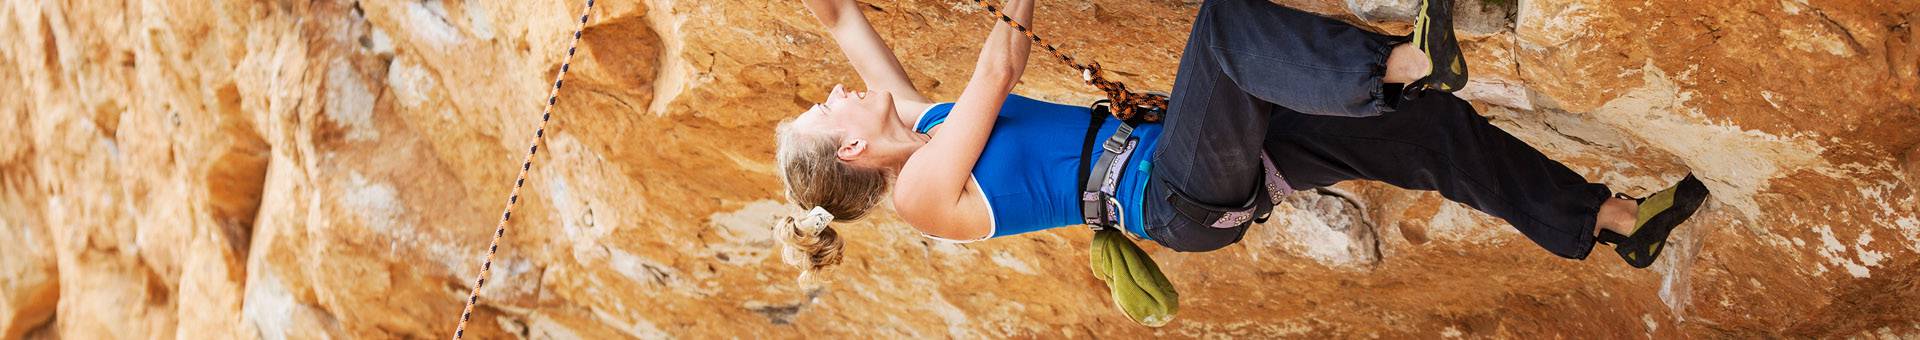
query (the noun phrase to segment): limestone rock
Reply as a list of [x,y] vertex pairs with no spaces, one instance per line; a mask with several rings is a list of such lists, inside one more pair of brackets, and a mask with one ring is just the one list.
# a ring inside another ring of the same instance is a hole
[[[1553,258],[1496,219],[1428,194],[1369,183],[1342,184],[1363,202],[1378,261],[1361,271],[1300,252],[1302,236],[1330,232],[1270,224],[1253,229],[1244,243],[1212,254],[1184,254],[1148,246],[1186,299],[1182,314],[1164,329],[1128,328],[1085,268],[1087,231],[1068,228],[957,246],[921,238],[889,214],[837,227],[848,243],[846,262],[816,286],[795,283],[799,271],[778,261],[770,221],[797,210],[783,204],[774,171],[772,128],[841,83],[859,83],[832,40],[795,0],[599,0],[589,19],[467,334],[472,338],[859,337],[1527,337],[1604,334],[1614,337],[1920,337],[1914,280],[1920,273],[1920,156],[1919,44],[1912,33],[1920,2],[1707,1],[1652,3],[1591,0],[1530,0],[1462,12],[1463,43],[1475,78],[1466,95],[1495,123],[1593,180],[1641,196],[1692,171],[1717,194],[1688,230],[1691,261],[1673,260],[1652,271],[1629,269],[1601,245],[1584,262]],[[451,333],[575,28],[582,0],[151,1],[12,1],[0,6],[0,247],[0,338],[442,338]],[[1143,90],[1168,90],[1196,2],[1100,1],[1041,1],[1036,26],[1049,40]],[[920,88],[939,100],[957,97],[992,19],[967,1],[867,1],[866,10]],[[1287,5],[1352,20],[1392,34],[1405,33],[1407,1],[1287,0]],[[1083,104],[1097,95],[1051,58],[1034,58],[1018,92],[1055,101]]]
[[1297,193],[1284,199],[1291,209],[1277,209],[1272,219],[1260,228],[1278,228],[1285,231],[1282,235],[1269,235],[1281,239],[1292,240],[1285,249],[1290,253],[1309,258],[1328,266],[1365,269],[1377,264],[1381,261],[1380,246],[1376,223],[1358,197],[1339,189],[1323,188]]
[[1345,0],[1346,8],[1360,19],[1368,21],[1412,21],[1418,14],[1419,0]]
[[1910,186],[1920,186],[1920,147],[1916,147],[1905,155],[1905,178]]
[[[1454,26],[1462,38],[1473,38],[1486,36],[1510,30],[1512,25],[1513,11],[1516,7],[1513,0],[1463,0],[1454,2]],[[1344,0],[1347,10],[1359,19],[1371,23],[1397,22],[1411,24],[1419,14],[1420,0]]]

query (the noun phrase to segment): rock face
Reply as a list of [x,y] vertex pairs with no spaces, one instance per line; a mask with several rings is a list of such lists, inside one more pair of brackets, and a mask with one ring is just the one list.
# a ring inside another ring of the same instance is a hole
[[[1084,264],[1088,233],[1075,227],[960,246],[923,239],[889,215],[838,227],[849,242],[847,262],[815,284],[795,284],[796,270],[780,263],[768,229],[773,216],[797,211],[779,202],[771,129],[839,83],[858,84],[834,43],[795,0],[603,0],[596,6],[468,335],[481,338],[1169,336],[1522,336],[1582,334],[1739,337],[1920,336],[1920,155],[1920,46],[1914,34],[1920,3],[1711,0],[1661,3],[1586,0],[1468,1],[1478,14],[1462,25],[1475,80],[1466,92],[1497,124],[1619,191],[1642,196],[1693,170],[1717,195],[1655,270],[1631,270],[1602,246],[1585,262],[1555,259],[1497,220],[1432,195],[1367,183],[1341,184],[1364,205],[1279,208],[1281,214],[1310,214],[1325,208],[1359,214],[1330,232],[1302,229],[1335,217],[1291,215],[1254,229],[1243,243],[1215,253],[1183,254],[1149,246],[1186,298],[1178,320],[1159,330],[1131,326],[1111,306]],[[0,338],[435,338],[451,332],[582,4],[578,1],[103,1],[8,1],[0,11],[0,230]],[[1196,3],[1104,1],[1042,1],[1037,26],[1060,47],[1107,65],[1137,87],[1167,89]],[[967,1],[879,1],[866,8],[921,88],[941,99],[955,98],[990,20]],[[1088,102],[1095,95],[1062,66],[1036,57],[1019,92],[1065,102]],[[1288,5],[1350,19],[1352,3],[1396,4],[1410,1],[1289,0]],[[1403,33],[1408,24],[1386,12],[1366,26]]]

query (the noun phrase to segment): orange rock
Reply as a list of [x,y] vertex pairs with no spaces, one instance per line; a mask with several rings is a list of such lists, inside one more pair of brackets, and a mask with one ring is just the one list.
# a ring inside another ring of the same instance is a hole
[[[765,337],[1319,337],[1562,336],[1841,337],[1865,334],[1919,336],[1909,303],[1920,243],[1913,122],[1914,50],[1908,2],[1699,1],[1668,3],[1572,0],[1518,0],[1511,24],[1498,10],[1464,25],[1491,31],[1463,36],[1487,115],[1518,137],[1624,193],[1645,194],[1693,170],[1719,195],[1689,228],[1705,240],[1695,266],[1664,271],[1691,285],[1663,285],[1661,272],[1630,270],[1600,246],[1586,262],[1556,259],[1493,218],[1437,198],[1370,182],[1358,186],[1381,227],[1378,264],[1355,270],[1289,250],[1313,248],[1278,224],[1256,228],[1241,245],[1208,254],[1182,254],[1148,246],[1187,299],[1176,322],[1158,330],[1127,326],[1085,267],[1087,232],[1074,227],[959,246],[922,239],[888,214],[837,228],[848,243],[846,262],[820,285],[796,284],[797,271],[772,258],[771,217],[787,213],[774,172],[772,128],[839,83],[859,83],[835,44],[795,0],[599,1],[594,10],[469,330],[472,338]],[[578,0],[289,2],[157,0],[128,4],[31,1],[0,4],[0,218],[0,336],[75,338],[442,338],[451,333],[583,5]],[[1169,90],[1195,4],[1188,1],[1040,2],[1035,26],[1049,40],[1144,90]],[[872,1],[866,11],[920,87],[938,100],[957,97],[991,21],[969,1]],[[1049,100],[1083,104],[1097,95],[1057,62],[1037,57],[1017,91]],[[1340,0],[1290,0],[1283,3],[1351,19]],[[1404,21],[1368,25],[1404,32]]]

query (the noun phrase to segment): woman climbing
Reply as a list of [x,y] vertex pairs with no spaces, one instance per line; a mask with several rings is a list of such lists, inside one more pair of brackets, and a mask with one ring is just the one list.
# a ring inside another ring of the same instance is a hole
[[[1658,256],[1668,233],[1691,215],[1707,197],[1707,189],[1692,176],[1647,198],[1609,197],[1610,192],[1494,126],[1451,92],[1465,85],[1466,70],[1451,30],[1449,0],[1427,0],[1411,37],[1386,36],[1260,0],[1214,0],[1201,5],[1183,55],[1163,123],[1136,124],[1107,119],[1090,129],[1088,107],[1049,103],[1009,94],[1025,69],[1031,42],[1006,25],[995,25],[958,100],[939,104],[917,92],[898,61],[852,0],[806,0],[807,7],[826,25],[867,87],[865,92],[834,87],[823,101],[778,127],[778,161],[789,198],[803,207],[826,211],[837,222],[864,217],[881,199],[890,199],[898,216],[926,236],[967,242],[1077,224],[1108,226],[1179,251],[1211,251],[1239,241],[1253,221],[1262,218],[1279,192],[1328,186],[1345,180],[1377,180],[1408,189],[1437,191],[1445,197],[1503,219],[1550,253],[1572,259],[1584,259],[1596,242],[1610,243],[1634,267],[1646,267]],[[1007,19],[1030,26],[1032,0],[1007,0]]]

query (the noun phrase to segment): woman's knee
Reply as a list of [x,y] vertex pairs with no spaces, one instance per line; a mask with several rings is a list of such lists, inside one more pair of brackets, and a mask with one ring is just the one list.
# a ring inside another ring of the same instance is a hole
[[1155,241],[1165,247],[1181,252],[1206,252],[1220,249],[1238,242],[1244,235],[1252,224],[1242,225],[1234,228],[1222,229],[1190,222],[1183,218],[1174,217],[1170,221],[1171,223],[1157,227],[1150,226],[1148,232]]
[[[1199,207],[1222,211],[1235,209],[1230,207],[1213,207],[1198,203],[1194,203],[1190,197],[1179,197],[1179,193],[1170,189],[1168,182],[1156,181],[1148,186],[1147,194],[1148,198],[1145,230],[1149,237],[1167,248],[1183,252],[1201,252],[1217,250],[1238,242],[1254,222],[1249,221],[1253,215],[1248,215],[1237,220],[1203,221],[1190,213],[1183,213],[1174,207],[1176,200],[1180,200],[1190,208]],[[1258,206],[1271,203],[1257,198],[1252,204]],[[1254,209],[1254,215],[1265,215],[1268,211],[1264,209]],[[1214,226],[1222,223],[1231,225]]]

